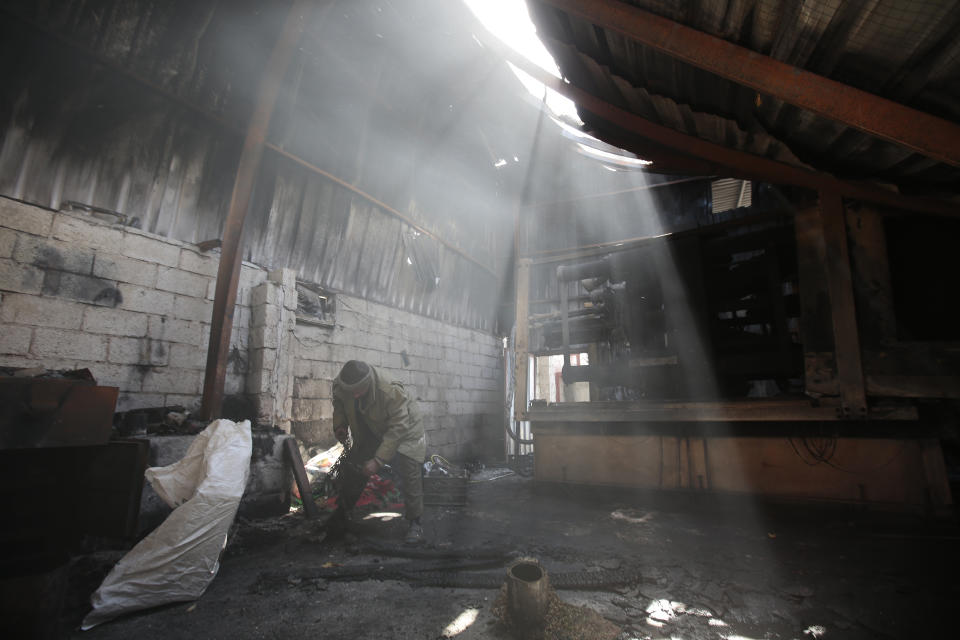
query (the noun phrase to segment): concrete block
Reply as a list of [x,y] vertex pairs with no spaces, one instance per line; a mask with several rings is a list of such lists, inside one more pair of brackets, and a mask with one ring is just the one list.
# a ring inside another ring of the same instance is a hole
[[292,419],[295,421],[302,421],[323,420],[332,418],[332,401],[324,399],[311,399],[293,398],[293,406]]
[[93,275],[102,278],[114,280],[120,282],[134,284],[149,288],[153,288],[156,284],[158,267],[154,264],[119,255],[102,252],[98,252],[93,263]]
[[94,258],[94,250],[47,238],[24,235],[19,240],[13,258],[18,262],[35,266],[44,269],[52,269],[82,274],[91,274]]
[[256,347],[249,350],[249,367],[250,375],[267,375],[274,370],[277,365],[277,349],[273,348],[268,348]]
[[264,282],[252,288],[250,292],[250,306],[254,308],[266,304],[279,306],[279,289],[276,284],[269,282]]
[[144,392],[182,394],[189,395],[198,394],[201,390],[203,374],[199,371],[166,367],[159,369],[151,369],[144,375],[142,388]]
[[122,391],[140,392],[144,372],[142,368],[126,365],[113,364],[106,362],[94,362],[84,364],[91,372],[98,384],[102,386],[116,386]]
[[87,307],[83,313],[83,329],[88,332],[121,336],[143,337],[147,335],[148,325],[148,316],[142,313],[126,311],[118,309],[108,309],[96,307]]
[[179,295],[174,296],[173,313],[174,317],[179,319],[210,322],[212,315],[212,310],[213,306],[212,302],[201,298],[196,298]]
[[17,238],[17,234],[14,230],[0,227],[0,258],[12,258]]
[[0,291],[7,291],[36,294],[41,292],[44,277],[44,273],[41,269],[31,266],[19,264],[9,259],[0,259]]
[[174,294],[130,284],[121,283],[117,285],[122,299],[119,305],[122,309],[154,314],[168,314],[173,307],[174,301]]
[[116,411],[123,412],[137,409],[161,407],[165,406],[164,396],[161,394],[141,393],[132,391],[126,391],[119,394],[117,404]]
[[55,217],[51,234],[53,238],[70,243],[80,248],[90,248],[98,250],[110,251],[114,250],[119,246],[124,236],[123,230],[111,228],[107,225],[61,213]]
[[296,287],[296,273],[294,270],[286,268],[281,268],[268,272],[268,280],[290,290]]
[[[216,278],[210,280],[207,287],[207,292],[205,298],[209,300],[214,300],[216,293]],[[237,302],[239,303],[243,301],[243,295],[247,292],[243,291],[238,291],[237,296]]]
[[249,337],[249,347],[252,349],[261,349],[266,348],[271,349],[275,349],[279,347],[279,337],[278,332],[261,327],[250,332]]
[[205,369],[207,353],[194,346],[185,344],[170,344],[168,364],[172,367],[187,369]]
[[0,198],[0,226],[36,235],[48,236],[52,228],[54,214],[43,209],[4,198]]
[[5,324],[9,323],[70,329],[81,329],[84,309],[89,308],[82,304],[55,298],[48,298],[32,295],[11,293],[4,296],[0,311],[0,318]]
[[162,290],[197,298],[206,298],[209,282],[209,277],[174,268],[160,266],[158,270],[156,288]]
[[[178,266],[180,258],[180,247],[157,238],[129,229],[119,245],[122,254],[128,257],[172,267]],[[116,251],[116,247],[105,249],[111,251]]]
[[246,263],[242,264],[239,279],[239,288],[242,290],[250,290],[254,287],[267,280],[267,271],[261,268]]
[[0,334],[0,353],[8,355],[26,356],[30,351],[33,328],[24,326],[5,326]]
[[268,331],[275,330],[280,322],[281,316],[280,307],[270,304],[255,304],[250,311],[250,328],[263,328]]
[[169,362],[169,347],[166,343],[148,338],[134,338],[112,337],[109,341],[109,354],[107,359],[109,363],[120,364],[162,366],[167,366]]
[[70,299],[107,307],[116,307],[122,301],[122,295],[115,281],[107,280],[91,276],[53,270],[45,270],[43,274],[43,281],[41,290],[44,295]]
[[180,256],[178,266],[181,269],[205,276],[216,277],[219,268],[220,252],[215,252],[207,254],[185,248],[180,250]]
[[[188,411],[196,411],[200,410],[202,397],[198,394],[175,394],[172,393],[164,395],[164,401],[163,406],[171,407],[176,406],[184,407]],[[225,382],[225,391],[228,385]],[[231,377],[227,375],[227,381]]]
[[58,358],[73,359],[85,361],[101,361],[106,360],[107,350],[107,341],[105,337],[80,332],[46,328],[36,328],[31,350],[34,355],[43,358]]
[[200,322],[176,319],[165,316],[150,315],[149,319],[147,336],[153,339],[190,345],[205,353],[206,348],[199,348],[203,341],[204,332],[208,331],[208,326]]
[[296,378],[294,386],[294,397],[301,398],[332,398],[332,381],[307,378]]

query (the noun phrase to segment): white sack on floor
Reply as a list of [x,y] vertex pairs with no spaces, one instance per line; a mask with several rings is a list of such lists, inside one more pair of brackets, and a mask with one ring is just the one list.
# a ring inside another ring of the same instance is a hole
[[182,460],[169,466],[148,468],[145,475],[155,490],[174,510],[162,524],[139,543],[119,561],[91,598],[93,609],[83,621],[82,628],[88,629],[125,613],[175,602],[195,600],[201,596],[218,571],[220,554],[226,543],[226,537],[247,484],[252,446],[250,421],[237,423],[221,419],[212,423],[194,439]]

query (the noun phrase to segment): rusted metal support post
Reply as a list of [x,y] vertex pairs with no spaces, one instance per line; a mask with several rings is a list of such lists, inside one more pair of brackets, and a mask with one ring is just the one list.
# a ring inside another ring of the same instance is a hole
[[848,246],[844,205],[841,197],[837,192],[820,191],[819,196],[819,208],[826,253],[827,286],[830,299],[836,364],[843,417],[861,418],[866,417],[866,394],[860,347]]
[[527,259],[518,259],[516,273],[516,300],[515,333],[514,393],[515,419],[519,421],[526,420],[528,398],[527,391],[529,348],[529,290],[531,261]]
[[621,34],[639,43],[691,65],[778,99],[953,166],[960,166],[960,125],[776,60],[770,57],[617,0],[537,0],[542,4],[550,5],[568,14]]
[[221,256],[218,270],[204,383],[201,416],[206,419],[219,417],[222,406],[226,369],[242,256],[241,244],[244,224],[257,174],[267,132],[277,95],[295,46],[298,41],[308,14],[314,3],[307,0],[296,0],[290,9],[278,40],[264,70],[259,89],[257,102],[248,127],[240,158],[228,212],[224,225]]

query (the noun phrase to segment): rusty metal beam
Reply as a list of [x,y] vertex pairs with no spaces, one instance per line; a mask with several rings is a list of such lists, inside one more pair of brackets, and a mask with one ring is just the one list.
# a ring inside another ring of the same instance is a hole
[[219,417],[222,407],[226,369],[242,256],[242,239],[244,225],[274,105],[288,65],[307,18],[315,3],[308,0],[295,0],[290,8],[279,37],[263,72],[254,111],[248,126],[239,162],[227,217],[224,223],[222,251],[218,269],[202,398],[201,416],[206,419]]
[[831,175],[779,162],[771,159],[732,149],[675,130],[613,105],[548,73],[488,35],[483,39],[510,63],[551,89],[571,99],[579,106],[640,137],[671,149],[679,153],[705,160],[712,164],[709,173],[773,183],[793,185],[817,191],[824,190],[837,193],[845,197],[908,211],[945,216],[960,216],[960,204],[932,198],[905,196],[873,184],[841,180]]
[[684,62],[788,103],[953,166],[960,166],[960,125],[776,60],[748,49],[616,0],[535,0],[619,34]]

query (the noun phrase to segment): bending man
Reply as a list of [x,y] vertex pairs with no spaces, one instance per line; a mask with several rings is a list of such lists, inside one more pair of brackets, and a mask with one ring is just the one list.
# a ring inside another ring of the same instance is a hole
[[421,514],[423,509],[422,466],[425,455],[425,441],[423,424],[415,401],[407,392],[401,383],[391,380],[384,372],[361,361],[351,360],[344,365],[333,384],[333,431],[339,442],[346,442],[348,426],[353,438],[353,445],[341,469],[339,493],[340,505],[337,517],[342,518],[352,509],[363,490],[367,480],[389,463],[400,475],[408,529],[405,542],[416,543],[422,538]]

